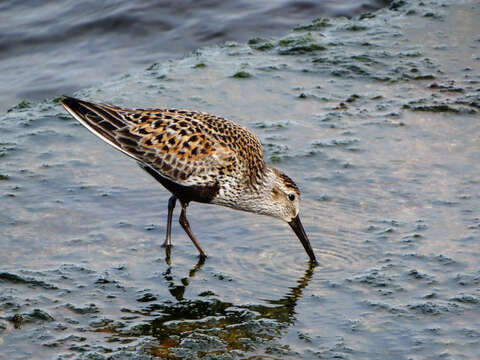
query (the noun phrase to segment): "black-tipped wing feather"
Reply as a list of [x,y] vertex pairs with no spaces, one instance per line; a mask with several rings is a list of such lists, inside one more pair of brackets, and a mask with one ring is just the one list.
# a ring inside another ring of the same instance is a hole
[[137,158],[134,154],[127,151],[116,138],[115,133],[126,127],[128,125],[123,121],[116,117],[110,112],[105,111],[100,107],[91,103],[68,97],[64,97],[61,102],[67,111],[78,121],[95,135],[129,156],[141,161],[141,159]]

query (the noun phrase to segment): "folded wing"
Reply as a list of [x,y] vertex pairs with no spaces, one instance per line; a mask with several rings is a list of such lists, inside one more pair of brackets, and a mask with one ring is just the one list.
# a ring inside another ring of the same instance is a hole
[[219,169],[232,167],[237,160],[233,152],[229,150],[228,146],[223,146],[209,130],[202,118],[205,114],[172,109],[153,110],[133,109],[127,109],[105,104],[97,104],[68,97],[60,101],[69,113],[94,134],[125,154],[146,165],[168,179],[185,186],[200,185],[204,186],[216,182]]

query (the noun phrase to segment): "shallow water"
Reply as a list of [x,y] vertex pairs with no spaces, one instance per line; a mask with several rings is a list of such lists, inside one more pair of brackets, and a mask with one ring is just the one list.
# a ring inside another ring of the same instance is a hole
[[320,16],[351,16],[381,8],[391,0],[327,0],[315,1],[273,0],[267,1],[239,0],[181,0],[154,0],[135,2],[124,0],[103,1],[81,0],[60,0],[47,2],[34,0],[3,0],[0,4],[0,70],[3,85],[0,89],[0,113],[23,100],[41,100],[48,96],[71,93],[76,90],[95,85],[139,66],[144,67],[153,62],[181,57],[184,53],[206,45],[229,41],[245,41],[258,34],[266,36],[283,34],[298,24],[304,23]]
[[36,104],[21,103],[1,120],[0,149],[1,232],[0,273],[0,354],[9,359],[75,358],[80,359],[204,358],[295,359],[474,359],[480,346],[480,269],[478,264],[480,224],[480,125],[478,121],[480,80],[478,24],[480,5],[476,2],[431,1],[420,4],[396,2],[391,8],[357,19],[320,19],[281,38],[261,39],[204,48],[180,60],[169,61],[77,93],[78,97],[136,107],[182,107],[220,114],[255,130],[264,144],[267,159],[293,177],[302,189],[302,218],[321,266],[310,269],[305,252],[289,228],[277,220],[195,203],[189,209],[190,224],[211,258],[201,264],[194,247],[178,225],[174,222],[172,260],[169,266],[160,247],[164,235],[168,194],[129,159],[100,141],[69,117],[53,98]]

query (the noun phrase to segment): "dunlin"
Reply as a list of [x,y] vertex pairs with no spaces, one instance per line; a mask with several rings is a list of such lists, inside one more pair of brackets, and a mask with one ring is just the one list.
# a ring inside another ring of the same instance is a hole
[[299,217],[300,193],[295,183],[286,175],[275,168],[265,164],[261,143],[251,131],[233,122],[217,116],[201,112],[173,109],[130,109],[104,104],[93,103],[65,96],[60,102],[70,114],[90,131],[114,147],[137,161],[140,166],[172,193],[168,203],[168,212],[166,236],[163,246],[169,250],[171,246],[171,224],[173,211],[178,198],[182,207],[179,222],[194,244],[203,258],[208,256],[191,230],[186,214],[187,207],[191,201],[225,206],[235,209],[271,216],[287,222],[296,234],[306,251],[312,263],[317,263],[314,253]]

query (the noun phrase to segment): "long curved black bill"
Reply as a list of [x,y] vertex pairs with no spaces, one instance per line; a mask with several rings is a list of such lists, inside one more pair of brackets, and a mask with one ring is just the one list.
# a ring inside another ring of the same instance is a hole
[[288,223],[296,234],[306,251],[311,261],[314,265],[318,265],[317,261],[309,240],[306,234],[302,224],[298,215],[294,218]]

